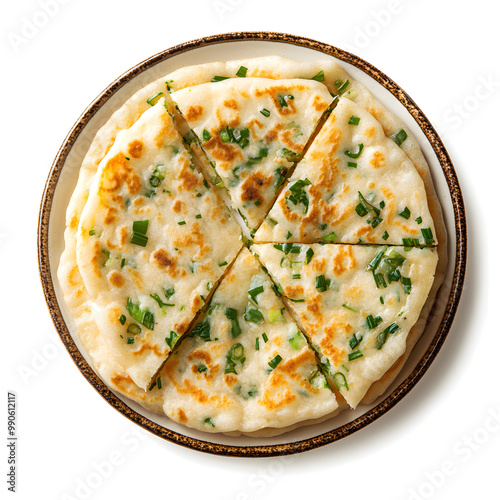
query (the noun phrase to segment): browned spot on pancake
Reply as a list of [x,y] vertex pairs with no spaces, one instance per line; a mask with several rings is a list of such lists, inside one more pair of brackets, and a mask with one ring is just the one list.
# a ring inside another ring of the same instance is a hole
[[111,384],[117,388],[122,392],[130,396],[134,399],[138,398],[144,401],[146,399],[145,394],[139,393],[140,389],[136,386],[132,379],[128,375],[116,374],[110,377]]
[[129,154],[134,158],[138,159],[142,156],[143,144],[142,142],[138,140],[134,140],[129,144],[128,149]]
[[174,331],[180,335],[181,335],[186,332],[190,324],[190,322],[186,320],[180,323],[176,323],[174,326]]
[[82,284],[81,275],[79,271],[79,269],[77,265],[74,266],[73,265],[67,275],[67,280],[70,285],[74,287],[79,286]]
[[117,211],[114,207],[108,206],[105,210],[104,223],[106,224],[110,224],[115,221],[116,217]]
[[373,137],[376,131],[375,127],[373,126],[368,128],[367,128],[364,133],[364,135],[368,138],[369,138]]
[[98,190],[99,194],[113,192],[118,190],[125,184],[129,194],[134,194],[138,193],[142,186],[141,179],[129,165],[123,153],[118,153],[117,155],[107,161],[103,169],[101,177],[99,181],[99,186]]
[[237,381],[238,380],[236,376],[232,374],[224,374],[223,378],[226,385],[230,386],[230,387],[234,385]]
[[264,199],[261,193],[265,192],[272,183],[273,179],[269,177],[264,176],[261,172],[255,172],[246,179],[241,186],[241,198],[243,202],[252,201],[260,201],[260,203],[264,203]]
[[307,310],[311,312],[317,317],[321,317],[322,309],[322,301],[320,293],[315,293],[307,299]]
[[135,286],[139,289],[143,289],[144,285],[143,280],[141,274],[136,271],[136,270],[131,268],[127,268],[127,272],[129,273],[131,279]]
[[228,99],[223,102],[223,104],[224,106],[231,109],[236,110],[238,110],[238,105],[235,99]]
[[402,230],[409,234],[415,235],[419,233],[419,230],[415,228],[409,227],[407,224],[396,219],[392,222],[394,223],[401,227]]
[[348,288],[344,288],[344,291],[346,298],[353,300],[361,299],[363,295],[363,290],[356,286],[353,286]]
[[120,245],[123,246],[128,238],[128,228],[125,226],[123,226],[119,228],[118,232]]
[[372,243],[375,241],[373,235],[370,233],[372,233],[372,229],[370,225],[366,225],[361,227],[357,230],[354,232],[353,236],[360,237],[364,237],[368,242]]
[[246,124],[247,126],[247,128],[252,129],[250,130],[254,131],[254,126],[259,127],[257,128],[262,128],[263,126],[262,122],[256,119],[252,119]]
[[185,204],[185,203],[180,200],[176,200],[176,201],[173,206],[172,209],[175,213],[179,213],[184,210]]
[[335,255],[332,263],[334,272],[337,276],[342,274],[345,272],[354,268],[356,264],[356,260],[353,251],[352,246],[348,245],[349,246],[339,246],[336,255]]
[[193,299],[191,305],[191,311],[194,313],[196,313],[200,308],[203,304],[204,302],[199,295],[196,295]]
[[249,96],[248,92],[244,91],[245,90],[240,90],[239,92],[240,96],[245,97],[243,98],[248,98]]
[[315,95],[312,105],[316,111],[320,112],[324,111],[327,107],[329,103],[325,102],[319,95]]
[[196,105],[194,106],[190,106],[187,110],[185,114],[186,120],[189,122],[195,121],[199,119],[203,114],[203,107],[200,105]]
[[385,166],[385,158],[382,152],[380,151],[375,151],[371,159],[370,158],[370,163],[373,168],[380,168],[384,166]]
[[219,134],[214,134],[209,141],[204,142],[203,145],[204,149],[207,150],[214,159],[219,161],[230,162],[230,163],[234,162],[238,159],[244,160],[241,148],[233,144],[227,143],[223,143],[221,139]]
[[192,250],[192,258],[196,261],[201,260],[203,256],[207,254],[211,251],[211,247],[207,245],[204,239],[204,235],[200,229],[200,225],[198,222],[194,222],[189,229],[189,231],[187,234],[184,232],[180,235],[173,238],[173,242],[174,246],[178,248],[182,248],[186,249],[190,245],[198,247],[198,251],[196,254]]
[[177,417],[180,422],[185,424],[188,422],[188,418],[185,413],[181,408],[178,408],[177,411]]
[[161,270],[167,272],[167,274],[173,278],[181,277],[186,275],[186,271],[183,269],[177,266],[177,258],[174,256],[170,256],[164,248],[161,248],[152,253],[151,258],[152,262]]
[[278,134],[283,128],[283,124],[279,121],[273,128],[268,131],[264,137],[265,142],[268,143],[275,141],[278,136]]
[[256,89],[255,92],[256,97],[261,97],[265,95],[269,95],[272,99],[275,107],[279,114],[283,115],[287,115],[295,113],[296,111],[294,100],[286,98],[287,106],[281,106],[278,100],[278,96],[284,97],[290,95],[294,95],[294,91],[302,91],[307,89],[304,85],[293,85],[289,86],[283,85],[275,85],[277,86],[270,87],[263,89]]
[[70,220],[69,227],[71,229],[76,230],[78,226],[79,222],[79,220],[77,216],[73,215]]
[[108,276],[108,280],[110,284],[118,288],[122,288],[125,283],[125,280],[123,276],[118,272],[116,271],[112,271]]
[[182,188],[187,191],[190,191],[201,184],[201,182],[199,178],[196,174],[197,171],[192,169],[187,159],[183,159],[183,165],[178,175],[178,179],[182,182]]
[[369,190],[370,189],[374,189],[376,185],[374,182],[370,182],[368,185]]
[[320,273],[325,271],[326,267],[326,260],[327,259],[323,258],[316,257],[311,260],[310,264],[313,271],[320,272]]
[[302,297],[304,293],[304,289],[302,285],[300,284],[293,284],[295,285],[290,285],[285,287],[284,291],[286,296],[293,298],[298,297],[298,296]]
[[305,380],[300,372],[300,368],[305,365],[309,365],[316,366],[316,361],[315,356],[310,349],[303,349],[300,353],[285,362],[280,363],[277,368],[278,371],[288,374],[287,376],[295,380],[303,387],[310,392],[317,393],[318,389],[313,386],[306,380]]
[[263,397],[258,400],[258,403],[264,406],[269,410],[276,410],[276,409],[287,405],[291,403],[296,399],[295,395],[291,393],[287,382],[284,376],[277,371],[273,371],[270,377],[265,391]]
[[[170,348],[165,343],[165,347],[162,349],[156,344],[150,343],[146,337],[142,342],[139,349],[135,351],[131,351],[134,356],[140,356],[147,352],[152,352],[156,356],[160,358],[164,358],[170,352]],[[137,344],[137,339],[136,342]]]
[[201,404],[209,404],[213,405],[218,408],[224,408],[232,404],[224,395],[220,396],[216,395],[208,396],[202,389],[191,384],[189,380],[184,379],[182,385],[175,380],[175,376],[174,372],[171,379],[172,383],[176,386],[177,391],[181,394],[186,394],[192,397],[196,401]]

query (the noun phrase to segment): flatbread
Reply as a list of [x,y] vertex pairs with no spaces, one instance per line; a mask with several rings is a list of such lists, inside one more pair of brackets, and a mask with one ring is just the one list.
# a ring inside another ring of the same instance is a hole
[[204,84],[174,92],[173,98],[191,128],[197,136],[208,158],[230,195],[232,208],[241,214],[250,229],[256,229],[270,209],[279,188],[284,181],[290,168],[300,156],[319,120],[333,99],[324,85],[316,81],[296,80],[273,80],[257,78],[240,78]]
[[273,207],[255,235],[255,242],[296,242],[313,243],[319,241],[349,243],[389,244],[400,245],[406,240],[415,245],[436,245],[434,224],[428,208],[424,184],[413,164],[397,144],[385,136],[382,126],[365,109],[346,98],[340,97],[338,104],[334,109],[291,176]]
[[163,411],[173,420],[206,432],[235,432],[251,433],[266,428],[284,428],[311,419],[317,419],[330,414],[339,406],[317,364],[314,353],[273,289],[273,284],[252,254],[245,247],[214,294],[209,309],[167,361],[157,381],[162,387]]
[[111,348],[113,357],[126,367],[126,371],[139,387],[146,389],[152,377],[168,356],[176,342],[187,330],[212,287],[222,275],[226,266],[233,260],[241,246],[239,227],[195,168],[181,138],[164,106],[162,99],[128,130],[121,132],[99,167],[80,220],[77,238],[77,258],[78,266],[90,298],[90,307],[100,331]]
[[251,247],[279,286],[290,309],[321,358],[323,368],[351,407],[355,408],[365,395],[371,385],[382,377],[405,352],[408,333],[417,321],[432,286],[438,257],[435,249],[427,248],[380,247],[344,245],[292,245],[264,244]]

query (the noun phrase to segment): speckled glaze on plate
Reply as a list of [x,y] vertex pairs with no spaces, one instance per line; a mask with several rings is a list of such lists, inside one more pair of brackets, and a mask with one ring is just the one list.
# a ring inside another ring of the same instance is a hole
[[[405,397],[422,377],[434,360],[449,332],[459,303],[465,277],[467,236],[464,202],[456,173],[445,147],[432,125],[417,105],[398,85],[383,73],[362,59],[343,50],[324,43],[288,34],[264,32],[243,32],[216,35],[184,43],[161,52],[135,66],[117,79],[94,100],[77,121],[60,147],[47,179],[41,204],[38,229],[38,256],[41,281],[52,319],[61,339],[73,360],[88,381],[107,402],[132,421],[163,439],[200,451],[227,456],[266,457],[299,453],[332,443],[365,427],[383,415]],[[78,176],[78,169],[94,135],[114,111],[137,90],[152,81],[180,67],[205,62],[263,56],[273,54],[303,60],[334,58],[356,79],[362,83],[387,107],[403,120],[418,139],[428,163],[442,207],[448,232],[448,247],[449,261],[444,283],[439,291],[427,328],[400,374],[387,393],[372,405],[341,413],[338,417],[316,425],[302,427],[283,435],[272,438],[231,437],[219,434],[206,434],[183,427],[161,416],[149,412],[135,403],[113,393],[101,380],[90,366],[64,302],[57,280],[56,271],[64,244],[65,210]]]

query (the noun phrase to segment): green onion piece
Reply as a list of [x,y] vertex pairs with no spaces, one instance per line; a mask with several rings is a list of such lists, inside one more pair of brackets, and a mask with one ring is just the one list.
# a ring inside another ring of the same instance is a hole
[[[374,213],[376,217],[379,217],[380,213],[380,209],[379,209],[375,207],[367,201],[363,195],[358,190],[358,196],[360,200],[361,205],[365,208],[366,212],[364,215],[370,211]],[[360,212],[358,210],[359,204],[356,208],[356,211],[359,216]]]
[[393,269],[387,274],[389,283],[393,282],[397,282],[401,278],[401,274],[399,270],[397,269]]
[[343,387],[347,390],[349,390],[349,388],[345,375],[341,372],[336,372],[333,376],[333,380],[336,386],[339,390]]
[[228,264],[227,261],[223,261],[218,264],[220,267],[226,266]]
[[385,201],[381,200],[383,201],[380,201],[379,205],[382,210],[385,206]]
[[248,294],[255,303],[258,303],[256,296],[264,292],[264,288],[263,285],[258,286],[248,291]]
[[169,336],[165,338],[165,340],[168,346],[169,346],[172,350],[175,345],[179,336],[175,331],[170,331],[170,332]]
[[197,366],[197,370],[199,373],[203,373],[208,371],[208,367],[205,365],[201,363],[198,365]]
[[355,350],[364,338],[361,336],[358,338],[355,332],[351,338],[350,337],[349,344],[351,350]]
[[260,110],[260,113],[265,116],[268,117],[270,116],[270,111],[264,108],[265,109]]
[[342,303],[342,307],[344,307],[344,308],[353,312],[358,313],[359,311],[353,308],[348,306],[348,305],[344,303],[343,305]]
[[274,292],[276,296],[281,297],[283,294],[283,290],[280,284],[275,285],[274,283],[271,287]]
[[149,182],[151,186],[155,187],[155,188],[159,186],[164,179],[165,179],[166,169],[165,165],[161,164],[159,164],[152,173],[149,178]]
[[392,136],[391,137],[392,140],[399,146],[406,140],[408,136],[404,129],[400,129],[399,131]]
[[334,242],[338,240],[338,236],[333,232],[330,233],[322,238],[323,241],[331,243],[332,242]]
[[350,83],[348,79],[344,82],[340,81],[342,80],[338,80],[334,83],[337,87],[339,94],[340,95],[341,95],[346,91],[347,87],[349,84]]
[[129,325],[127,329],[127,333],[130,333],[134,335],[140,334],[142,330],[140,326],[137,324],[133,323]]
[[163,92],[158,92],[158,93],[147,100],[147,102],[150,106],[154,106],[158,101],[163,94]]
[[198,336],[206,342],[212,341],[211,340],[210,333],[210,321],[207,317],[204,320],[196,324],[196,325],[193,329],[191,335],[194,336]]
[[211,427],[215,428],[215,425],[211,417],[208,417],[202,420],[202,422],[206,424],[211,426]]
[[167,300],[173,295],[175,294],[175,290],[174,287],[168,288],[164,287],[163,290]]
[[183,221],[179,221],[178,224],[179,225],[186,225],[186,221],[182,220]]
[[205,129],[204,129],[202,133],[202,139],[203,141],[207,141],[210,140],[212,136],[211,136],[210,132]]
[[292,279],[301,279],[301,274],[293,274],[292,277]]
[[382,218],[378,217],[371,221],[371,225],[373,229],[374,228],[378,226],[383,220]]
[[211,81],[212,82],[218,82],[223,81],[227,79],[229,79],[229,77],[219,76],[215,75]]
[[126,319],[125,315],[122,314],[119,319],[120,324],[123,325],[125,324],[126,320]]
[[383,257],[386,251],[386,247],[383,247],[383,248],[379,250],[377,254],[371,262],[369,263],[368,268],[374,270],[377,268]]
[[314,254],[313,248],[309,247],[306,253],[306,257],[305,262],[306,266],[310,262]]
[[[284,184],[286,178],[287,170],[288,169],[281,168],[277,168],[274,172],[275,177],[274,186],[275,192],[277,192],[280,187]],[[271,220],[273,219],[269,219],[267,220]]]
[[382,273],[375,273],[375,271],[372,271],[373,275],[377,288],[386,288],[387,286],[386,282]]
[[246,139],[242,139],[240,143],[239,142],[241,149],[244,149],[247,145],[248,147],[249,141],[249,140],[245,138]]
[[315,75],[310,79],[316,81],[321,82],[325,80],[324,71],[325,70],[321,70]]
[[373,317],[372,315],[368,315],[366,319],[366,327],[370,330],[375,328],[383,321],[381,317],[379,316]]
[[357,163],[353,162],[347,162],[347,166],[351,168],[357,168]]
[[133,228],[132,228],[134,233],[145,235],[147,231],[149,223],[149,220],[144,220],[140,221],[134,221],[133,224]]
[[362,203],[359,203],[355,208],[356,213],[361,217],[364,217],[368,212],[367,210]]
[[287,296],[288,300],[289,300],[294,303],[300,303],[305,302],[305,299],[296,299],[288,297]]
[[269,361],[268,364],[272,369],[275,369],[279,364],[282,360],[282,358],[278,353],[274,358]]
[[422,222],[422,217],[420,216],[415,219],[415,221],[418,222],[416,223],[420,225]]
[[288,106],[287,99],[292,100],[295,98],[291,95],[287,95],[283,96],[284,95],[278,95],[277,98],[278,104],[279,102],[280,107],[286,107]]
[[133,319],[134,319],[143,325],[147,328],[153,330],[154,328],[154,315],[150,311],[146,310],[142,310],[138,304],[134,304],[131,298],[128,298],[126,307]]
[[434,239],[432,231],[430,228],[422,228],[421,231],[423,238],[424,236],[425,244],[428,246],[433,244],[435,240]]
[[262,337],[265,343],[269,342],[268,341],[268,338],[265,332],[262,334]]
[[259,338],[257,337],[255,340],[255,350],[257,350],[257,352],[260,348],[259,342]]
[[241,65],[236,74],[236,76],[241,77],[246,77],[246,75],[248,70],[249,69]]
[[350,150],[346,150],[345,149],[344,154],[351,158],[355,159],[359,158],[363,150],[364,146],[361,142],[359,145],[358,143],[358,151],[355,153],[348,151]]
[[238,322],[237,312],[238,311],[233,308],[226,308],[225,310],[225,314],[227,318],[231,321],[231,331],[230,331],[232,338],[234,338],[238,337],[241,333],[241,329]]
[[349,118],[348,124],[357,125],[355,126],[359,125],[360,119],[359,117],[352,115],[351,114],[350,120]]
[[243,363],[246,359],[244,355],[245,351],[244,346],[240,343],[236,343],[238,344],[233,345],[229,351],[228,355],[231,359],[235,361],[239,361]]
[[385,344],[389,334],[392,334],[399,330],[399,326],[394,322],[381,332],[377,337],[377,339],[375,347],[380,350],[384,344]]
[[220,129],[219,135],[223,143],[226,143],[230,141],[230,136],[227,130],[228,129],[222,129],[221,131]]
[[286,198],[295,205],[301,204],[305,207],[303,213],[307,214],[309,206],[309,199],[305,190],[305,187],[311,185],[311,182],[307,179],[300,179],[295,182],[290,186],[288,188],[292,194]]
[[302,334],[299,332],[301,331],[297,331],[289,337],[288,336],[288,340],[294,350],[299,350],[302,348],[303,344],[303,339]]
[[406,208],[402,211],[398,213],[398,215],[408,220],[411,214],[409,209],[407,208],[409,207],[404,207]]
[[328,288],[330,284],[330,279],[325,279],[325,275],[320,275],[316,277],[316,286],[315,284],[316,289],[320,292],[325,292]]
[[264,318],[262,314],[259,310],[255,308],[249,303],[246,307],[244,315],[244,319],[248,322],[256,323],[260,323],[264,321]]
[[362,353],[359,349],[353,352],[348,354],[348,360],[351,361],[359,358],[364,356],[363,355]]
[[268,311],[268,318],[271,323],[274,323],[279,321],[283,322],[287,322],[286,321],[283,315],[284,308],[280,309],[277,309],[273,308]]
[[383,239],[386,240],[389,238],[389,235],[387,231],[385,231],[382,236]]
[[411,292],[412,285],[411,283],[411,279],[408,277],[403,277],[402,276],[401,281],[403,285],[404,292],[407,294],[410,294]]
[[292,235],[293,234],[289,231],[288,231],[285,237],[287,239],[289,239]]
[[133,337],[128,337],[127,340],[127,344],[134,344],[135,340]]
[[175,305],[173,304],[164,303],[161,299],[156,293],[153,293],[149,295],[157,302],[160,308],[161,308],[164,306],[172,307]]

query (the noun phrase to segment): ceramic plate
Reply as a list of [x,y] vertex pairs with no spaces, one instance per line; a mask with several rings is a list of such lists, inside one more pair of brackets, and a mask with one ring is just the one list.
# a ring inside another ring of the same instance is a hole
[[[218,35],[185,43],[166,50],[135,66],[112,83],[85,111],[68,134],[57,155],[50,171],[42,200],[38,232],[38,246],[40,275],[49,309],[56,328],[71,357],[87,380],[112,406],[137,424],[166,440],[201,451],[232,456],[271,456],[298,453],[331,443],[351,434],[373,422],[402,400],[421,378],[435,358],[451,327],[463,286],[466,261],[466,230],[464,205],[456,173],[444,146],[433,127],[422,112],[405,92],[382,72],[358,57],[330,45],[288,34],[251,32]],[[56,275],[59,260],[64,247],[65,211],[77,181],[80,165],[96,132],[127,99],[147,84],[181,67],[214,61],[249,58],[268,55],[278,55],[305,61],[332,58],[341,64],[352,77],[366,86],[378,100],[401,119],[416,137],[429,164],[438,196],[442,206],[448,233],[448,268],[427,327],[402,371],[384,396],[371,405],[361,405],[355,410],[342,412],[339,416],[319,424],[303,427],[280,436],[269,438],[231,437],[220,434],[208,434],[187,428],[171,421],[167,417],[151,413],[133,402],[114,393],[104,384],[90,366],[87,356],[79,341],[75,326],[65,306]]]

